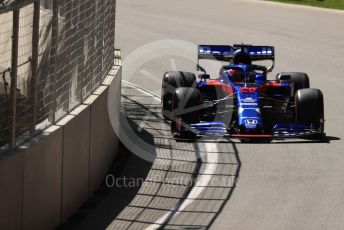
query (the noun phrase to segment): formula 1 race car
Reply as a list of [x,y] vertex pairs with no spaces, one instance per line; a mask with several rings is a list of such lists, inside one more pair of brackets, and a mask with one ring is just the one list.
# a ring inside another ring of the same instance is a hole
[[[202,45],[198,47],[198,60],[199,82],[194,73],[177,71],[164,73],[162,84],[162,114],[167,120],[171,120],[171,130],[176,138],[194,139],[199,136],[218,136],[245,139],[263,138],[272,139],[297,138],[322,138],[324,134],[324,103],[322,91],[310,87],[309,79],[307,73],[293,72],[278,73],[274,81],[267,80],[267,74],[273,70],[275,61],[274,46],[255,46],[242,44],[230,46],[210,45]],[[199,63],[200,59],[205,59],[226,62],[220,70],[219,76],[215,79],[210,79],[210,75],[206,71]],[[272,66],[254,65],[253,61],[272,61]]]

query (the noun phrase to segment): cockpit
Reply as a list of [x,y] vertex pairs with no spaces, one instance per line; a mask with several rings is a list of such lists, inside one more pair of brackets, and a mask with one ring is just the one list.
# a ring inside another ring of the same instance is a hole
[[226,82],[232,82],[236,84],[245,83],[256,84],[260,85],[264,83],[267,79],[266,76],[267,76],[267,72],[266,67],[262,66],[254,65],[226,65],[228,66],[223,66],[220,70],[220,79],[221,79]]

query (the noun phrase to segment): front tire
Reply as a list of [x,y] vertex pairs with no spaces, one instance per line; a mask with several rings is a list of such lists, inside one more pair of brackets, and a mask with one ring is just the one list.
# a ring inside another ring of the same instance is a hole
[[172,115],[172,104],[173,94],[176,90],[177,88],[182,87],[190,87],[188,88],[194,87],[197,83],[195,74],[189,72],[175,71],[169,71],[171,72],[166,72],[163,77],[161,95],[162,93],[162,114],[165,119],[170,120]]
[[199,90],[194,88],[188,88],[182,87],[177,89],[173,95],[173,104],[171,126],[171,132],[177,137],[185,139],[192,139],[196,138],[196,134],[185,127],[191,124],[200,123],[200,118],[201,108],[199,107],[201,104],[201,95]]
[[310,89],[302,89],[298,90],[295,96],[295,116],[297,124],[311,125],[316,128],[320,129],[323,134],[324,130],[324,101],[322,92],[318,89],[308,88]]

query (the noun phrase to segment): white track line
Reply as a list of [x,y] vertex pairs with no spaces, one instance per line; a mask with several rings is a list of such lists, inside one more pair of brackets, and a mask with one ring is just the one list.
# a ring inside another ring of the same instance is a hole
[[142,74],[147,78],[148,78],[156,82],[158,77],[157,76],[153,76],[153,74],[148,71],[144,69],[141,69],[140,72]]
[[[177,210],[172,210],[167,213],[161,217],[153,224],[147,227],[146,230],[155,229],[159,228],[170,216],[174,211],[176,216],[190,205],[191,205],[193,201],[199,197],[205,189],[207,185],[211,182],[212,176],[216,171],[218,160],[218,149],[216,143],[204,143],[207,153],[207,164],[205,169],[202,173],[197,179],[196,183],[190,192],[181,205]],[[123,83],[132,87],[146,95],[150,96],[161,103],[161,98],[157,95],[144,89],[141,87],[132,83],[122,80]]]
[[132,87],[139,91],[148,96],[150,96],[156,100],[160,103],[161,101],[161,97],[153,93],[148,91],[149,90],[143,89],[143,88],[139,86],[124,80],[122,80],[123,83]]
[[172,213],[176,213],[173,215],[176,216],[194,202],[194,200],[198,198],[206,188],[207,185],[211,182],[212,176],[216,171],[218,160],[218,149],[216,144],[214,143],[205,143],[206,152],[208,153],[207,156],[207,163],[208,163],[204,171],[200,177],[198,178],[196,183],[189,194],[185,199],[181,205],[177,210],[172,210],[168,212],[163,216],[156,221],[155,224],[153,224],[147,227],[146,230],[150,230],[157,229],[163,224],[165,223]]
[[176,61],[175,59],[170,59],[170,63],[173,71],[177,71],[178,70],[177,66]]

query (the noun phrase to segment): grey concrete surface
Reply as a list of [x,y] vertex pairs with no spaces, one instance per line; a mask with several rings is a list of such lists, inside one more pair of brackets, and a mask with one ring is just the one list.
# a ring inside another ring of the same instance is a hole
[[[236,144],[242,164],[238,183],[230,200],[225,205],[210,228],[218,229],[342,229],[344,225],[344,184],[342,178],[344,171],[344,161],[343,128],[344,121],[343,92],[344,30],[344,12],[269,3],[264,1],[224,0],[213,1],[209,0],[168,1],[164,0],[118,0],[116,45],[122,49],[124,60],[140,47],[148,43],[162,39],[177,39],[199,44],[203,43],[216,44],[229,44],[241,42],[264,45],[274,45],[276,49],[276,69],[270,76],[272,80],[277,72],[288,71],[301,71],[309,73],[312,87],[321,88],[325,96],[326,133],[331,141],[327,143],[312,143],[300,141],[284,141],[267,144]],[[174,69],[194,71],[194,63],[177,55],[159,57],[144,63],[136,62],[138,67],[133,77],[125,74],[132,66],[124,64],[123,69],[125,79],[159,94],[161,85],[161,77],[165,71]],[[165,211],[153,211],[146,215],[139,214],[146,210],[141,207],[129,207],[119,216],[123,219],[145,222],[156,222],[164,215]],[[173,200],[168,198],[160,200],[160,203],[172,204]],[[223,144],[224,152],[231,152],[231,145]],[[141,200],[150,199],[139,194],[137,198]],[[199,218],[191,215],[182,221]],[[127,228],[128,222],[122,221],[122,228]],[[207,209],[212,205],[208,201],[203,208]],[[173,204],[165,208],[174,209]],[[155,186],[150,186],[149,190],[154,190]],[[136,225],[130,225],[134,229]]]
[[109,169],[115,157],[117,152],[113,151],[118,148],[118,139],[115,134],[110,122],[107,104],[108,96],[108,87],[102,86],[95,92],[99,95],[91,105],[91,124],[90,129],[92,130],[90,138],[90,169],[89,194],[92,194],[99,186],[102,183],[107,172],[108,171],[103,169]]
[[23,171],[24,159],[24,154],[10,156],[0,160],[0,189],[1,193],[0,200],[0,226],[6,226],[7,229],[10,230],[20,229],[22,221],[22,207],[23,187],[24,175]]
[[65,222],[85,201],[89,198],[88,187],[89,179],[90,151],[88,143],[90,138],[90,107],[83,105],[68,116],[59,123],[63,128],[63,152],[62,175],[69,175],[64,177],[62,188],[62,212],[61,216],[62,222]]
[[[171,137],[170,126],[160,115],[161,107],[160,102],[144,94],[134,86],[128,85],[124,83],[122,89],[122,111],[128,121],[132,123],[132,129],[147,142],[154,147],[155,158],[148,174],[142,184],[134,183],[141,186],[135,197],[107,228],[110,229],[139,229],[163,227],[167,229],[205,229],[209,227],[221,210],[234,188],[234,183],[238,175],[240,164],[235,145],[229,141],[209,143],[195,142],[196,143],[178,142]],[[206,149],[209,144],[214,145],[217,149]],[[213,177],[213,183],[204,182]],[[93,222],[91,218],[84,222]],[[127,178],[129,182],[133,178]],[[119,189],[114,186],[114,190]],[[134,167],[132,170],[137,171]]]
[[235,184],[240,168],[240,161],[235,144],[227,140],[221,140],[203,142],[187,143],[178,142],[172,138],[169,129],[169,124],[160,115],[161,105],[159,101],[151,97],[149,93],[141,90],[134,86],[122,83],[122,113],[121,126],[126,123],[132,128],[121,129],[123,138],[124,134],[130,136],[130,131],[134,131],[137,136],[131,136],[134,143],[139,143],[139,138],[151,146],[152,161],[146,161],[139,157],[143,150],[135,153],[129,152],[132,146],[120,150],[121,155],[130,157],[123,164],[122,171],[116,161],[112,168],[114,170],[120,170],[120,174],[110,170],[109,175],[114,177],[108,183],[104,183],[91,199],[65,224],[60,227],[61,230],[96,229],[139,229],[163,227],[167,229],[207,229],[214,221],[219,214],[234,190]]
[[[119,141],[112,128],[110,122],[107,103],[108,96],[107,91],[114,84],[118,89],[121,83],[121,73],[115,65],[105,83],[87,100],[88,104],[81,105],[75,109],[66,117],[57,124],[46,129],[39,135],[13,151],[0,156],[0,229],[54,229],[62,223],[88,199],[103,180],[106,173],[109,169],[113,160],[117,155]],[[120,107],[113,113],[114,122],[118,122]],[[112,99],[119,105],[120,97]]]
[[61,222],[62,172],[63,134],[62,128],[56,127],[52,127],[47,130],[46,134],[50,136],[46,138],[42,138],[38,141],[34,140],[24,153],[25,157],[24,170],[23,216],[23,220],[22,225],[24,230],[37,229],[51,229],[58,225]]

